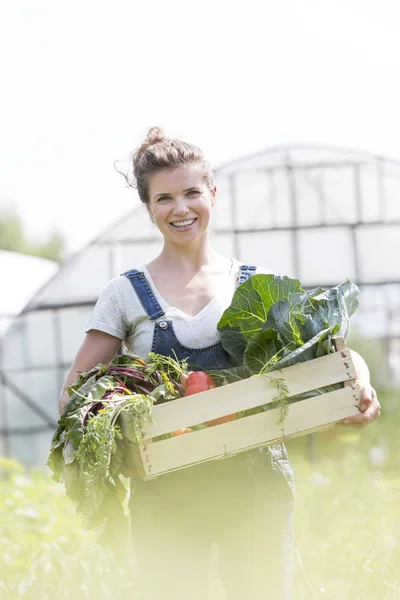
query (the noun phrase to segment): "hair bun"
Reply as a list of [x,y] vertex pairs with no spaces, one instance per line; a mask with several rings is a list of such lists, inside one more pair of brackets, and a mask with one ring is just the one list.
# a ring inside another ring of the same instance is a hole
[[145,140],[137,150],[134,155],[133,162],[135,167],[136,166],[142,155],[146,152],[148,148],[159,143],[163,143],[169,141],[162,130],[162,129],[156,126],[154,126],[149,129]]
[[132,153],[130,159],[133,164],[133,176],[128,176],[116,168],[124,177],[128,185],[137,189],[140,199],[144,204],[148,204],[150,200],[149,195],[149,183],[152,175],[165,169],[174,169],[191,165],[198,167],[202,177],[209,190],[213,192],[215,185],[213,174],[202,152],[198,147],[181,140],[166,136],[160,127],[153,126],[149,129],[146,137],[142,144]]

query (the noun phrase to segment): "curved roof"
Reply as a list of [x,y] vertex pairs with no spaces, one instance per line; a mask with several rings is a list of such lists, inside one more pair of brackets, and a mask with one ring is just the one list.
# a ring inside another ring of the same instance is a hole
[[280,145],[263,149],[234,159],[221,164],[217,167],[216,172],[232,169],[249,161],[254,163],[261,159],[267,158],[273,160],[279,157],[283,158],[284,162],[290,161],[291,163],[296,164],[307,162],[309,164],[324,161],[327,163],[333,163],[338,160],[340,155],[340,162],[356,162],[359,164],[374,161],[383,161],[391,164],[400,166],[400,160],[395,159],[387,156],[374,154],[370,152],[346,147],[336,147],[314,144],[299,143],[295,144]]
[[[255,260],[260,244],[264,245],[266,231],[270,245],[267,258],[261,257],[261,263],[276,271],[294,274],[303,280],[321,281],[322,267],[311,279],[307,276],[310,260],[306,246],[323,244],[330,229],[332,245],[342,246],[347,257],[346,270],[348,276],[368,282],[393,280],[392,272],[386,272],[387,259],[398,245],[400,230],[392,225],[400,225],[400,161],[346,148],[336,148],[301,144],[269,148],[231,161],[216,168],[218,198],[213,217],[213,242],[216,249],[244,260]],[[147,209],[138,201],[138,206],[109,227],[98,237],[64,263],[59,270],[26,305],[25,311],[54,307],[93,304],[107,281],[127,269],[147,262],[161,249],[162,237],[148,218]],[[382,246],[382,277],[367,274],[367,265],[373,257],[368,249],[376,235],[381,235],[385,229],[384,239],[387,247]],[[357,253],[351,238],[355,227],[360,228],[360,256],[349,256]],[[299,230],[300,248],[293,244],[293,230]],[[357,260],[362,263],[364,254],[366,263],[360,267],[353,263]],[[273,263],[268,258],[274,254]]]

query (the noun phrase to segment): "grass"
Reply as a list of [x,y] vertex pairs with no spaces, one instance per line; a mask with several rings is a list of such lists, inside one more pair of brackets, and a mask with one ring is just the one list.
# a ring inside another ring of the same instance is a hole
[[[296,600],[393,600],[400,597],[400,552],[398,544],[400,537],[400,475],[398,467],[400,444],[397,428],[400,406],[400,392],[386,391],[379,394],[384,411],[380,420],[361,430],[340,428],[289,442],[288,448],[295,472],[297,487],[297,501],[295,513],[296,544],[302,564],[297,560],[295,570]],[[29,471],[13,460],[0,459],[1,486],[0,491],[1,528],[0,533],[0,598],[6,600],[108,599],[123,600],[134,597],[134,585],[131,579],[133,565],[130,553],[129,540],[121,546],[118,556],[97,546],[93,532],[83,532],[73,504],[66,497],[62,486],[51,481],[48,473],[38,469]],[[217,585],[212,600],[222,600],[223,596]]]

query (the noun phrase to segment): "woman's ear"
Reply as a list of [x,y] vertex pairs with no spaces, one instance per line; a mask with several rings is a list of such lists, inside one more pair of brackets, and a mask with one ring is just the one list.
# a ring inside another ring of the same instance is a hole
[[149,214],[149,216],[152,222],[154,222],[154,216],[150,208],[149,209],[149,205],[146,206]]
[[211,191],[212,200],[211,202],[213,207],[215,205],[216,199],[216,195],[217,189],[215,185]]

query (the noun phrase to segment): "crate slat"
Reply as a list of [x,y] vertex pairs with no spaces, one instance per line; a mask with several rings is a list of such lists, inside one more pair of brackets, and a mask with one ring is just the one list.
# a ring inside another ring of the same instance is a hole
[[289,396],[297,395],[333,384],[354,379],[356,374],[349,349],[331,354],[269,373],[267,377],[257,376],[191,396],[179,399],[153,407],[152,412],[153,424],[144,426],[145,440],[185,427],[196,425],[228,414],[250,409],[271,402],[276,398],[278,391],[268,378],[283,378],[288,388]]
[[209,428],[192,432],[188,434],[140,446],[139,450],[142,456],[145,478],[171,471],[219,457],[223,457],[264,445],[268,445],[316,430],[326,429],[335,423],[359,412],[357,407],[360,397],[360,386],[351,385],[332,392],[317,396],[291,404],[283,425],[277,424],[279,412],[275,409]]

